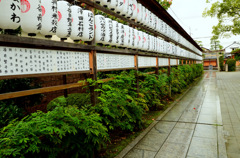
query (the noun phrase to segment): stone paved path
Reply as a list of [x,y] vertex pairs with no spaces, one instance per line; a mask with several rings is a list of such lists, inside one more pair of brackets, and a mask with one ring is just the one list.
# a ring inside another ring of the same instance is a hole
[[222,73],[217,73],[217,82],[219,93],[223,123],[223,127],[227,141],[226,145],[228,158],[240,158],[240,72],[220,72]]
[[[230,154],[239,156],[235,158],[240,158],[238,150],[235,145],[240,143],[240,132],[239,130],[240,126],[239,122],[240,110],[237,114],[235,110],[240,108],[238,98],[240,99],[236,93],[240,94],[238,89],[240,85],[236,86],[233,84],[236,82],[225,83],[224,79],[225,75],[219,75],[219,81],[216,80],[216,71],[209,71],[204,74],[203,80],[196,85],[160,120],[155,120],[158,122],[136,146],[125,155],[125,158],[219,158],[226,158],[226,151],[224,135],[227,131],[223,131],[223,126],[221,114],[221,108],[224,112],[224,124],[225,122],[225,116],[227,124],[225,128],[230,128],[232,133],[230,141],[234,141],[234,147],[228,147],[233,152]],[[230,89],[237,89],[231,93],[223,93],[227,86]],[[225,85],[221,91],[218,91],[217,85]],[[220,102],[226,104],[224,107],[220,108]],[[226,105],[231,101],[231,106]],[[233,119],[236,123],[231,123]],[[240,81],[240,72],[239,74],[239,83]]]

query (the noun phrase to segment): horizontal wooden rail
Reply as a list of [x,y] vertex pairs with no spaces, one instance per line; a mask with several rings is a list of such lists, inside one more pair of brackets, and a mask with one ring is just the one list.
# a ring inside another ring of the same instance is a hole
[[[83,82],[79,83],[75,83],[63,85],[47,87],[35,89],[20,91],[16,92],[12,92],[1,94],[0,95],[0,100],[10,99],[20,97],[32,95],[36,94],[40,94],[50,92],[61,90],[75,88],[82,87],[87,85],[87,82]],[[113,80],[115,78],[106,78],[108,79],[103,79],[99,81],[106,82]]]
[[37,74],[33,74],[19,75],[2,76],[0,76],[0,80],[5,79],[10,79],[25,78],[31,78],[40,77],[53,76],[62,75],[77,74],[88,74],[92,71],[88,70],[90,71],[80,71],[64,72],[48,73]]

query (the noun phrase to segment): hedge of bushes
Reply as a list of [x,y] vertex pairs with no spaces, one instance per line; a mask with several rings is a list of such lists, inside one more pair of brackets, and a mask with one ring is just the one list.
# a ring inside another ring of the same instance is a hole
[[229,59],[225,62],[228,64],[228,71],[235,71],[236,69],[236,60],[234,59]]
[[[98,89],[95,90],[99,93],[97,106],[91,106],[89,94],[71,94],[68,98],[60,97],[52,101],[48,106],[48,112],[44,113],[40,111],[32,114],[20,120],[14,120],[0,130],[0,157],[76,157],[92,157],[99,149],[104,147],[105,143],[109,140],[109,133],[114,130],[131,131],[135,131],[141,129],[143,125],[142,115],[150,110],[159,110],[164,107],[167,99],[169,99],[168,92],[170,82],[173,94],[179,93],[198,77],[202,75],[203,69],[202,65],[186,65],[173,68],[170,76],[167,76],[165,69],[161,70],[159,77],[154,74],[150,75],[139,73],[139,93],[136,92],[136,71],[124,72],[117,75],[111,74],[115,79],[111,81],[103,83],[99,82]],[[89,85],[96,83],[88,78]]]

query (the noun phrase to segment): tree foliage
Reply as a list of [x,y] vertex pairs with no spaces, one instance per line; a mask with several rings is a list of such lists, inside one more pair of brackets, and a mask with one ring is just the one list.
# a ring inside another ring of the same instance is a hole
[[211,47],[210,50],[219,50],[223,49],[223,47],[220,43],[220,41],[213,38],[212,38],[210,43]]
[[203,11],[203,16],[205,17],[209,16],[210,17],[217,17],[218,19],[218,24],[215,26],[213,26],[213,30],[212,32],[214,36],[212,36],[216,39],[217,39],[221,36],[226,37],[230,37],[231,34],[236,35],[240,34],[240,28],[239,30],[240,22],[240,0],[224,0],[215,2],[212,3],[212,2],[212,0],[206,0],[207,3],[211,3],[212,5],[211,8],[206,8],[204,12]]
[[158,3],[159,1],[159,3],[163,8],[167,10],[169,7],[170,9],[170,7],[172,4],[172,0],[157,0]]

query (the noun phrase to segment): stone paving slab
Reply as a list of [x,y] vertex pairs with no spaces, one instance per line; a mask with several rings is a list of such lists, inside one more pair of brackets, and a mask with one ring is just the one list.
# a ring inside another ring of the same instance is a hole
[[222,121],[223,127],[222,128],[224,137],[226,138],[226,150],[228,158],[240,158],[240,72],[220,72],[222,73],[217,73],[217,83],[220,102],[221,108],[222,117]]
[[[234,118],[235,123],[238,115],[238,113],[234,113],[235,115],[230,116],[226,114],[222,115],[221,110],[229,111],[228,107],[220,108],[220,104],[227,101],[220,98],[227,94],[219,93],[216,78],[216,71],[210,71],[205,73],[205,78],[191,89],[172,109],[168,111],[165,116],[158,119],[151,130],[135,145],[134,145],[130,151],[121,157],[130,158],[187,158],[185,157],[194,158],[227,158],[226,152],[225,139],[226,132],[224,128],[225,126],[232,130],[232,136],[236,136],[235,131],[239,130],[237,127],[229,126]],[[235,149],[231,152],[232,156],[238,155],[237,149]],[[235,137],[235,146],[238,142],[239,137]],[[233,113],[235,107],[229,108]],[[225,122],[230,123],[225,125]]]

